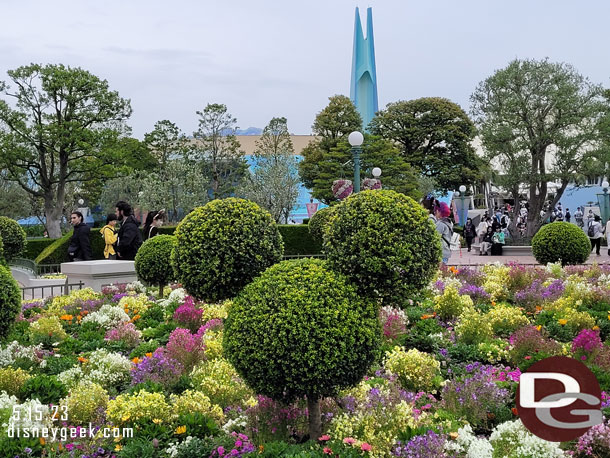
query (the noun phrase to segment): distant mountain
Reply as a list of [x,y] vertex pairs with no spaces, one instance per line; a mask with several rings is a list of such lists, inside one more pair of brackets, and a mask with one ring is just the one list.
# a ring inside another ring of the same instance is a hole
[[260,135],[263,133],[263,129],[254,127],[250,127],[244,130],[240,129],[236,130],[235,135]]

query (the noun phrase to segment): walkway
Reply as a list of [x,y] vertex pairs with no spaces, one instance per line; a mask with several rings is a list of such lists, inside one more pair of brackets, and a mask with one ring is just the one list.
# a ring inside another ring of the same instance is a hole
[[[448,265],[452,266],[469,265],[477,265],[488,264],[498,262],[505,264],[511,263],[512,262],[524,265],[538,265],[538,263],[533,256],[529,255],[480,256],[473,251],[468,254],[467,249],[463,249],[460,251],[453,251],[452,255],[449,259]],[[602,247],[602,254],[599,256],[592,254],[584,264],[610,264],[610,256],[608,256],[606,247]]]

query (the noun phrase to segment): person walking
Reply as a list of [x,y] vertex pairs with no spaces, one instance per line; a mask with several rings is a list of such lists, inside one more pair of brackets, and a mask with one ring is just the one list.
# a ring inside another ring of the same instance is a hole
[[601,223],[601,219],[599,215],[595,215],[593,221],[589,221],[588,226],[588,236],[591,241],[591,252],[595,249],[598,256],[600,255],[601,241],[603,234],[603,229]]
[[467,218],[466,225],[465,223],[464,230],[464,237],[466,241],[467,249],[468,252],[472,251],[471,250],[472,242],[476,236],[477,232],[475,228],[471,218]]
[[440,202],[435,211],[435,216],[437,220],[436,225],[436,229],[439,233],[441,237],[442,253],[442,263],[446,266],[451,255],[451,242],[453,235],[453,225],[448,219],[451,213],[449,206],[445,202]]
[[159,227],[163,226],[163,221],[165,214],[165,210],[161,210],[157,211],[152,211],[148,213],[144,227],[143,234],[143,241],[147,240],[153,237],[159,233]]
[[580,206],[578,206],[576,211],[574,215],[576,223],[580,228],[583,228],[584,226],[584,214]]
[[117,260],[134,260],[137,252],[142,243],[142,235],[139,228],[139,223],[132,214],[131,206],[126,201],[119,201],[116,205],[116,216],[121,222],[121,226],[119,230],[116,248]]
[[116,260],[116,255],[115,246],[114,246],[117,241],[117,235],[115,229],[118,220],[115,214],[109,213],[106,219],[106,224],[100,231],[105,243],[104,258],[110,260]]
[[90,240],[90,229],[88,225],[84,223],[84,217],[80,211],[71,212],[71,223],[74,227],[74,231],[68,248],[68,255],[71,261],[84,261],[91,260],[92,256]]

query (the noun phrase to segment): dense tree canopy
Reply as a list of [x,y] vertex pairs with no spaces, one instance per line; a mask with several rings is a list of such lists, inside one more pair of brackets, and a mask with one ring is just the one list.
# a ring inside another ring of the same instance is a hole
[[72,183],[84,186],[101,178],[111,176],[123,162],[119,140],[127,131],[124,122],[131,114],[130,102],[109,89],[108,82],[84,70],[60,65],[45,65],[31,64],[8,72],[10,83],[0,82],[0,91],[4,96],[0,101],[0,169],[4,170],[9,179],[17,183],[29,194],[44,201],[48,232],[51,237],[61,236],[60,222],[68,185]]
[[591,83],[570,65],[563,63],[553,63],[546,60],[513,60],[506,68],[499,70],[478,85],[472,97],[472,112],[480,128],[483,145],[488,159],[499,164],[510,179],[506,188],[516,199],[520,184],[529,189],[528,235],[533,235],[541,225],[542,220],[540,212],[548,198],[550,181],[560,184],[551,203],[552,208],[559,202],[566,188],[590,162],[590,158],[600,147],[600,127],[608,111],[608,105],[602,96],[602,87]]

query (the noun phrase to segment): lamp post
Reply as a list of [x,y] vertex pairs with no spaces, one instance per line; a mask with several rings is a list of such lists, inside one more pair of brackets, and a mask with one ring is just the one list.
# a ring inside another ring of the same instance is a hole
[[465,195],[466,189],[467,189],[465,185],[461,185],[459,188],[459,192],[455,192],[453,198],[454,196],[457,211],[458,215],[458,223],[463,227],[465,226],[466,220],[468,216],[469,204],[467,201],[470,200],[470,197]]
[[364,138],[362,133],[358,131],[354,131],[348,135],[348,141],[352,147],[351,152],[353,157],[354,167],[354,173],[353,192],[357,194],[360,190],[360,160],[361,146],[363,142]]
[[609,184],[607,180],[604,180],[602,184],[603,194],[597,194],[598,202],[600,207],[600,211],[602,220],[602,223],[604,226],[610,217],[610,195],[608,194],[608,190]]

